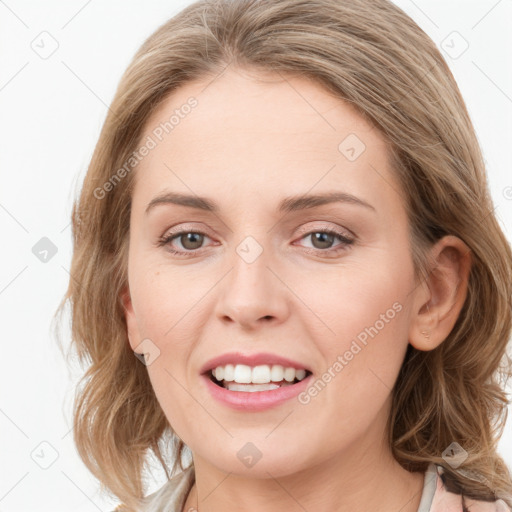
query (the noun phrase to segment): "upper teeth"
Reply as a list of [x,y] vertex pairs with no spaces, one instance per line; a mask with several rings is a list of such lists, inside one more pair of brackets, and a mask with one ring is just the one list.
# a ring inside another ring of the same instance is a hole
[[284,367],[280,365],[262,365],[251,367],[247,365],[239,364],[236,365],[230,364],[223,366],[219,366],[212,370],[213,376],[219,381],[223,380],[229,382],[234,381],[238,383],[261,383],[280,382],[284,380],[292,383],[296,377],[299,381],[305,378],[306,373],[306,369],[296,369],[292,367]]

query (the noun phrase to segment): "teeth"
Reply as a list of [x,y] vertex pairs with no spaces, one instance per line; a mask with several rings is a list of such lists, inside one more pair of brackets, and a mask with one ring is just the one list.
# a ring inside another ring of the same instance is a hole
[[239,384],[230,382],[226,384],[226,388],[231,391],[240,391],[249,392],[266,391],[276,389],[280,387],[280,385],[271,383],[267,384]]
[[238,383],[243,383],[248,384],[252,382],[252,371],[250,367],[245,365],[236,365],[234,371],[234,381]]
[[272,382],[282,382],[283,380],[290,383],[296,379],[300,381],[304,379],[306,375],[306,369],[297,369],[290,367],[284,367],[280,365],[261,365],[253,367],[240,364],[236,365],[228,364],[224,366],[219,366],[212,370],[213,375],[217,381],[234,382],[240,384],[268,384]]

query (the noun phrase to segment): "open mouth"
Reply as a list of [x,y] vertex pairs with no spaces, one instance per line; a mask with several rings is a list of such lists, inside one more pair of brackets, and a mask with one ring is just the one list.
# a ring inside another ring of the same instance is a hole
[[265,383],[239,383],[233,380],[231,381],[225,381],[224,379],[218,380],[214,376],[211,369],[206,374],[211,381],[218,386],[224,389],[227,389],[231,391],[243,391],[247,392],[268,391],[281,388],[282,387],[291,386],[300,382],[308,377],[313,373],[308,370],[307,369],[305,375],[301,380],[295,377],[293,381],[288,381],[284,379],[278,382],[273,381]]

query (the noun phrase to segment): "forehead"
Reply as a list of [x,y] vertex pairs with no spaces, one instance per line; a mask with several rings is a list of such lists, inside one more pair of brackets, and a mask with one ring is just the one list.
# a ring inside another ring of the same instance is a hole
[[317,83],[305,77],[267,73],[258,73],[229,69],[224,74],[187,83],[174,91],[158,107],[146,123],[141,142],[153,140],[154,146],[136,167],[135,177],[134,202],[148,203],[156,193],[167,189],[208,196],[228,194],[233,199],[257,201],[259,191],[267,197],[297,194],[324,191],[334,188],[365,197],[386,195],[384,188],[392,188],[387,193],[396,194],[398,188],[389,166],[388,144],[384,137],[349,104],[334,96]]

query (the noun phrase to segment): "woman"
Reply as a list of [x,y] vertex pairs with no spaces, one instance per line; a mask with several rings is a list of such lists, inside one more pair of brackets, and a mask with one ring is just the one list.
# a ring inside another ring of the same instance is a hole
[[[387,0],[217,0],[195,2],[159,28],[142,46],[122,78],[73,211],[74,252],[67,300],[71,300],[73,341],[88,369],[75,401],[74,435],[81,458],[100,481],[124,503],[118,510],[170,511],[265,510],[378,510],[382,511],[511,510],[512,476],[496,449],[508,404],[502,378],[511,374],[506,349],[511,330],[512,253],[493,213],[481,152],[457,83],[433,42],[410,18]],[[153,452],[171,480],[152,496],[146,496],[143,473]],[[185,469],[182,458],[188,454],[193,460]]]

